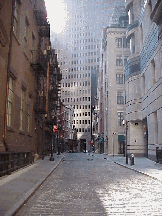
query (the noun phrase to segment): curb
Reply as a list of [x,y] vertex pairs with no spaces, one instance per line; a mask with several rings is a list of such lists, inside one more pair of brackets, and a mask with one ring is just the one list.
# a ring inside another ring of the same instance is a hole
[[28,201],[28,200],[36,191],[47,179],[58,166],[62,161],[65,156],[66,155],[63,155],[60,161],[52,168],[50,170],[48,174],[37,182],[23,197],[24,198],[20,198],[22,199],[16,203],[13,207],[4,214],[4,216],[14,216],[18,211],[24,204],[24,203]]
[[129,169],[142,174],[147,176],[155,180],[162,182],[162,180],[157,179],[157,178],[150,175],[146,173],[133,168],[127,166],[119,163],[117,162],[113,162],[116,164]]

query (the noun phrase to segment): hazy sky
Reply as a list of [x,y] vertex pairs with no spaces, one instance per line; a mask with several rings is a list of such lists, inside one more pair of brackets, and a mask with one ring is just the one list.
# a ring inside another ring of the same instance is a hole
[[66,5],[63,0],[45,0],[46,7],[49,20],[49,21],[51,28],[52,31],[57,33],[61,33],[62,32],[64,27],[65,27],[66,19],[67,16]]

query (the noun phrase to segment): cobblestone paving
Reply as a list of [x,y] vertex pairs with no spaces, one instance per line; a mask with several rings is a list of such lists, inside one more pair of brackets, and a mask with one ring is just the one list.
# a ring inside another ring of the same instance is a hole
[[120,166],[102,158],[96,155],[92,156],[83,153],[79,153],[75,154],[66,154],[65,159],[47,180],[20,210],[16,215],[19,216],[45,216],[96,216],[119,215],[138,215],[136,216],[155,215],[162,216],[162,183],[149,177]]

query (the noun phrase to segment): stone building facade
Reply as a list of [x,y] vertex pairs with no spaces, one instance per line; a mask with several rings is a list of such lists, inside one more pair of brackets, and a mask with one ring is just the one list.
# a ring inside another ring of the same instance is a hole
[[104,147],[104,153],[113,155],[120,154],[125,154],[125,130],[123,125],[123,121],[125,117],[125,83],[124,78],[125,66],[127,62],[127,59],[129,55],[129,43],[126,39],[126,28],[128,24],[128,19],[127,14],[124,7],[114,7],[114,12],[112,18],[111,25],[104,30],[104,33],[102,49],[102,72],[100,77],[102,77],[102,85],[103,97],[101,97],[100,103],[102,103],[104,114]]
[[128,154],[133,153],[137,156],[148,156],[148,158],[155,160],[156,158],[156,147],[161,147],[162,133],[161,127],[162,123],[162,110],[161,95],[162,91],[161,86],[162,69],[161,46],[161,36],[162,14],[162,5],[161,1],[153,0],[143,0],[145,1],[137,0],[138,1],[126,0],[126,7],[129,17],[129,25],[127,29],[127,39],[130,39],[130,54],[126,68],[125,79],[126,77],[126,120],[128,123],[128,131],[127,136]]

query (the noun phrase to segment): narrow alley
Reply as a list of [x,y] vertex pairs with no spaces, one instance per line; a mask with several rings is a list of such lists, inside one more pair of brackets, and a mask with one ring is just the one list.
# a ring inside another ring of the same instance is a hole
[[93,216],[103,215],[101,216],[114,215],[136,215],[140,216],[149,215],[162,215],[162,208],[161,204],[162,200],[162,196],[161,192],[162,186],[161,182],[134,171],[115,164],[106,157],[108,159],[104,159],[103,155],[96,155],[83,153],[69,154],[71,153],[65,155],[65,157],[57,168],[37,191],[19,211],[15,216],[23,216],[21,215],[30,216],[42,215],[73,216],[77,215],[86,216],[90,215]]

